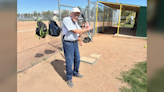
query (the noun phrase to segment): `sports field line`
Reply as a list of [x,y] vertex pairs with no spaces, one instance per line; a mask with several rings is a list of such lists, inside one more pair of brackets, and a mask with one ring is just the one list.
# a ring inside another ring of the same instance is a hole
[[32,31],[37,30],[35,29],[32,29],[28,30],[23,30],[17,31],[17,33],[21,32]]

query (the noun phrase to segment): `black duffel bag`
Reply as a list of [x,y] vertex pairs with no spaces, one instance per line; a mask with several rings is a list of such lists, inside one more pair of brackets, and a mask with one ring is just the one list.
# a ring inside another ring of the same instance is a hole
[[50,20],[49,29],[49,35],[54,36],[59,36],[61,32],[62,29],[58,26],[56,22],[52,20]]

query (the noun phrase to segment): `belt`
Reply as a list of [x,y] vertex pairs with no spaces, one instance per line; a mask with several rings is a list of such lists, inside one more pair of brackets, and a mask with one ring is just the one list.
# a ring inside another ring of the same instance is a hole
[[72,41],[64,40],[64,42],[76,43],[78,40]]

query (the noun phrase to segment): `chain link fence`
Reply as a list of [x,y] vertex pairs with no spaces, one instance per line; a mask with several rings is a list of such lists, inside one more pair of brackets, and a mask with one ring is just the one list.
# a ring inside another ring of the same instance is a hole
[[[110,28],[108,27],[112,26],[112,19],[113,21],[112,17],[113,13],[113,9],[109,7],[107,7],[101,4],[98,4],[98,8],[97,21],[97,31],[98,33],[101,32],[107,28]],[[103,27],[104,25],[104,29]]]
[[[35,37],[35,32],[37,24],[37,20],[40,18],[46,25],[48,30],[49,27],[49,20],[53,18],[53,14],[54,6],[50,6],[50,9],[47,9],[41,10],[43,6],[43,4],[41,3],[36,3],[39,2],[44,2],[44,6],[47,5],[49,5],[49,3],[54,3],[54,5],[58,5],[55,0],[50,2],[47,2],[43,0],[40,1],[36,0],[18,0],[17,5],[18,5],[17,16],[17,71],[19,72],[24,70],[42,61],[42,60],[46,60],[49,57],[61,51],[61,40],[60,36],[58,37],[54,37],[47,35],[47,37],[39,40],[39,37]],[[32,4],[34,5],[29,5]],[[59,16],[58,14],[57,16]],[[59,23],[58,24],[59,26]]]
[[[39,41],[39,37],[35,37],[35,32],[37,24],[37,20],[40,19],[46,24],[48,30],[49,26],[49,20],[53,20],[54,12],[56,12],[56,15],[59,19],[60,17],[58,8],[55,9],[54,6],[58,6],[57,0],[46,1],[44,0],[18,0],[17,3],[18,8],[17,9],[17,71],[19,72],[28,68],[40,62],[57,53],[62,50],[62,48],[61,35],[57,37],[53,37],[49,35],[48,34],[46,38],[44,38]],[[112,25],[114,19],[113,16],[113,9],[108,7],[104,9],[104,5],[102,5],[98,4],[98,8],[97,27],[98,31],[96,32],[101,32],[102,30],[103,25],[104,25],[104,28],[104,29]],[[96,23],[96,8],[97,2],[92,2],[91,0],[90,4],[87,4],[83,6],[85,7],[81,7],[83,13],[85,17],[88,22],[90,21],[90,24],[92,28],[91,33],[93,37],[95,33]],[[81,5],[80,4],[76,6],[60,6],[61,20],[62,21],[58,20],[58,24],[60,27],[60,21],[61,23],[61,28],[62,26],[62,22],[64,17],[70,16],[71,11],[73,7],[77,7]],[[81,38],[81,41],[83,41],[84,37],[88,37],[88,33],[86,31]],[[47,8],[43,9],[43,5],[49,7]],[[80,16],[78,21],[82,20],[82,17]],[[80,22],[78,22],[81,27],[83,25],[80,25]],[[104,17],[104,24],[103,24],[103,19]],[[104,16],[104,11],[105,9],[105,14]],[[89,12],[89,8],[90,6],[90,10]],[[85,1],[88,2],[88,0]]]

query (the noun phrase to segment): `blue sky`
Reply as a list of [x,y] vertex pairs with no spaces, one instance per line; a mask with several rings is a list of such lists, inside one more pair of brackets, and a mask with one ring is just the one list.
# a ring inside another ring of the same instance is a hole
[[[35,11],[39,12],[46,11],[51,10],[49,11],[58,10],[58,0],[17,0],[17,13],[33,13]],[[74,6],[76,7],[79,6],[83,8],[85,8],[88,3],[88,0],[60,0],[60,3],[65,5]],[[118,3],[129,4],[136,5],[147,6],[147,0],[117,0],[120,2]],[[61,6],[61,9],[67,9],[71,10],[71,8],[67,7],[65,7]],[[108,2],[115,2],[116,4],[116,0],[105,0]],[[106,1],[104,0],[97,0],[100,1]],[[90,0],[93,1],[98,1],[96,0]],[[93,5],[94,4],[91,4],[91,8]]]

